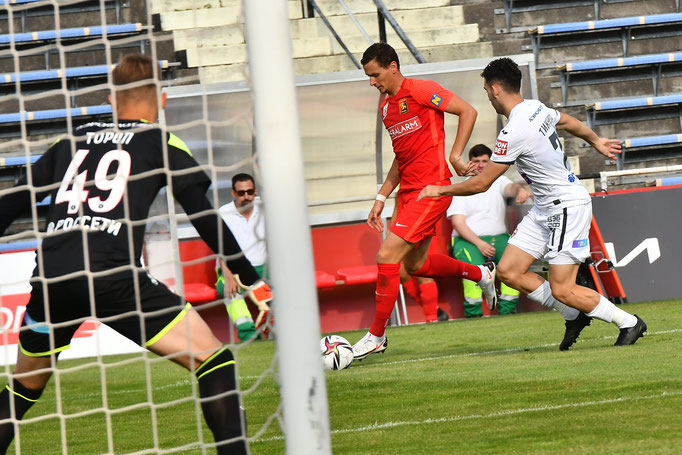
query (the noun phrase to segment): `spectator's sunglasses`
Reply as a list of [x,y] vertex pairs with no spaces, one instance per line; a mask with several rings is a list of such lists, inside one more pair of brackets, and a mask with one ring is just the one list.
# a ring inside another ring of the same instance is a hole
[[248,189],[246,190],[239,190],[235,191],[237,195],[241,197],[245,195],[246,194],[250,195],[254,195],[255,193],[255,189]]

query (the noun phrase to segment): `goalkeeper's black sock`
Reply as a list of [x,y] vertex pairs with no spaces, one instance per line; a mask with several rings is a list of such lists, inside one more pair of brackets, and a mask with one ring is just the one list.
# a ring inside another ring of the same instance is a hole
[[[0,454],[5,454],[15,435],[14,422],[7,420],[12,417],[10,400],[14,401],[14,416],[17,420],[21,420],[25,414],[30,408],[40,397],[44,389],[36,390],[29,389],[24,386],[18,380],[14,379],[0,392]],[[10,384],[13,384],[12,388]]]
[[226,444],[218,445],[217,450],[219,455],[247,455],[246,434],[246,423],[244,413],[240,405],[240,399],[237,391],[236,382],[235,361],[232,353],[226,346],[217,351],[197,368],[195,373],[198,380],[201,399],[201,406],[207,424],[213,433],[216,443],[236,438],[241,438]]

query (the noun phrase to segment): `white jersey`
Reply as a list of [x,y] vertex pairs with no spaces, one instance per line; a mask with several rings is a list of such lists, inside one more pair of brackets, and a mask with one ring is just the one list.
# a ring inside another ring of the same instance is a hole
[[516,163],[518,172],[529,185],[534,196],[535,205],[542,209],[562,208],[591,202],[589,193],[577,177],[571,171],[569,162],[563,151],[556,129],[560,116],[559,112],[549,108],[537,100],[525,100],[512,109],[506,126],[500,131],[491,160],[497,163],[510,165]]
[[456,196],[452,198],[452,201],[446,213],[448,218],[454,215],[464,215],[466,218],[466,224],[478,237],[483,236],[498,235],[507,232],[505,221],[506,219],[506,211],[505,190],[507,186],[513,183],[510,179],[503,175],[493,182],[489,189],[482,193],[466,196]]

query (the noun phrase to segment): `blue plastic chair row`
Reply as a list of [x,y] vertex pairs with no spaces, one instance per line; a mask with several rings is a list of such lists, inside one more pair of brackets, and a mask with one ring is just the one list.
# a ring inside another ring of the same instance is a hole
[[557,23],[538,26],[529,30],[529,33],[544,35],[552,34],[596,30],[646,25],[651,25],[682,21],[682,13],[670,13],[645,16],[637,16],[602,20],[565,23]]
[[32,32],[9,34],[0,35],[0,45],[8,45],[12,43],[25,43],[47,41],[62,39],[83,38],[97,36],[101,36],[106,32],[107,35],[113,35],[135,33],[142,31],[143,27],[141,23],[134,23],[130,24],[110,25],[104,27],[100,26],[71,28],[56,30],[47,30]]
[[[33,82],[59,79],[63,77],[67,78],[71,78],[106,75],[115,65],[97,65],[95,66],[74,67],[57,70],[47,70],[24,72],[18,73],[18,80],[21,82]],[[12,83],[17,81],[17,73],[11,73],[0,74],[0,83]],[[170,65],[168,60],[161,60],[159,63],[162,69],[167,69]]]
[[682,52],[671,53],[651,54],[629,57],[591,60],[567,63],[557,66],[557,70],[569,72],[584,71],[616,68],[645,65],[659,64],[677,62],[682,62]]
[[589,109],[593,109],[597,111],[601,111],[623,109],[635,108],[651,106],[658,106],[670,104],[682,104],[682,94],[676,94],[674,95],[648,97],[632,98],[619,100],[595,102],[596,103],[586,106]]
[[624,147],[628,148],[649,147],[682,143],[682,134],[669,134],[667,135],[651,136],[626,139],[623,143]]
[[0,114],[0,124],[13,123],[21,122],[22,120],[27,121],[47,120],[67,118],[68,116],[75,117],[110,114],[112,113],[111,105],[102,105],[98,106],[89,106],[77,108],[65,109],[59,109],[8,114]]

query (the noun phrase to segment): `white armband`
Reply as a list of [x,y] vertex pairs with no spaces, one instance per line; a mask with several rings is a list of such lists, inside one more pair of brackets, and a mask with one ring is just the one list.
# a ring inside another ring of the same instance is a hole
[[378,201],[385,202],[387,198],[386,196],[379,194],[377,194],[375,199]]

